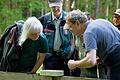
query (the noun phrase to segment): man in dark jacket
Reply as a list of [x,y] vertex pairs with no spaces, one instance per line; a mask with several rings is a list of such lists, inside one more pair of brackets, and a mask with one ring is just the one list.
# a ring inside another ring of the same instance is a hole
[[[48,0],[49,6],[51,8],[52,12],[50,12],[39,18],[39,19],[43,25],[44,29],[44,32],[48,40],[49,48],[49,52],[46,56],[45,60],[43,64],[44,69],[55,70],[64,70],[64,75],[65,75],[69,76],[71,71],[68,68],[66,62],[67,64],[67,60],[71,57],[69,57],[71,52],[73,51],[72,45],[71,40],[72,42],[72,37],[70,32],[68,30],[64,30],[63,27],[65,23],[65,20],[66,12],[62,10],[63,0]],[[70,75],[79,76],[80,75],[80,71],[79,69],[77,74],[76,72],[75,75],[73,74],[75,73],[71,73],[72,74]]]

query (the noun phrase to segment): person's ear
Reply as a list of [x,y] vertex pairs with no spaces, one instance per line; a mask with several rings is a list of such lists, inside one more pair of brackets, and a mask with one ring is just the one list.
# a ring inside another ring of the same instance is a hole
[[74,23],[79,26],[80,24],[79,20],[78,20]]

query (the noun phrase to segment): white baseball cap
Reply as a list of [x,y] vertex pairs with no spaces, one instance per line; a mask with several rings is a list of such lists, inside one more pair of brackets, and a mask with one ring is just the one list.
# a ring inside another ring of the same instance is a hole
[[56,6],[60,6],[60,5],[63,0],[48,0],[49,6],[50,7]]
[[120,9],[117,9],[114,13],[115,15],[119,15],[120,17]]

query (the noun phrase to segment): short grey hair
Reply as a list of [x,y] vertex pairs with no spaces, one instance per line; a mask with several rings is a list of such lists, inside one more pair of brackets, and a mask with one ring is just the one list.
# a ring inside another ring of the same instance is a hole
[[87,20],[87,16],[83,13],[85,12],[83,12],[78,9],[76,10],[74,10],[68,13],[66,17],[67,20],[73,23],[75,23],[77,19],[78,21],[79,19],[80,23],[86,23],[88,19]]
[[35,17],[29,17],[25,22],[23,26],[21,35],[19,39],[19,45],[22,45],[25,40],[27,39],[29,34],[33,33],[40,32],[41,35],[43,31],[43,27],[40,21]]

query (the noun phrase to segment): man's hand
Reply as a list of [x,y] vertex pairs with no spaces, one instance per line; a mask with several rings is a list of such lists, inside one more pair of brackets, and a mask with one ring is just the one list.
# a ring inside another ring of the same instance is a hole
[[68,63],[69,70],[70,68],[72,70],[76,68],[75,62],[76,63],[74,60],[69,60]]
[[101,64],[102,62],[102,61],[98,56],[96,59],[96,64]]

